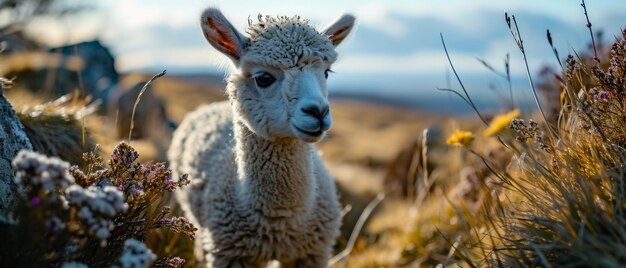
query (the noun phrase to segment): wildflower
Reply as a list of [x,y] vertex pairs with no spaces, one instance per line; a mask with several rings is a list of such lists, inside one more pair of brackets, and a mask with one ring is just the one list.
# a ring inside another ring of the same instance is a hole
[[156,259],[156,256],[147,248],[145,244],[140,241],[133,239],[127,239],[124,243],[124,249],[119,259],[122,268],[127,268],[134,267],[138,268],[145,267],[149,267],[152,262]]
[[31,201],[32,205],[36,205],[35,206],[40,204],[41,202],[41,198],[37,196],[36,196],[32,198]]
[[457,130],[455,133],[450,136],[447,140],[447,144],[451,145],[469,147],[472,142],[474,138],[473,134],[470,132]]
[[113,186],[105,186],[102,188],[95,186],[91,186],[85,189],[77,185],[72,185],[66,190],[66,194],[69,204],[79,209],[77,215],[88,227],[90,232],[94,234],[100,239],[104,240],[110,236],[110,230],[112,230],[114,225],[111,220],[118,214],[128,211],[128,204],[125,203],[123,193],[119,191]]
[[162,209],[161,213],[164,215],[169,213],[171,211],[171,207],[169,206],[164,206]]
[[492,136],[499,133],[505,129],[510,125],[511,121],[520,115],[520,111],[517,109],[510,112],[496,116],[491,122],[491,123],[487,129],[483,132],[484,136]]
[[15,182],[25,188],[32,187],[38,188],[48,192],[59,190],[63,190],[74,183],[74,178],[68,173],[69,164],[61,159],[54,157],[50,157],[34,152],[23,150],[17,154],[12,163],[13,166],[16,171]]
[[568,55],[565,61],[565,66],[566,64],[565,71],[565,75],[567,79],[572,79],[577,71],[580,69],[580,65],[578,64],[574,58],[574,56],[570,54],[571,55]]
[[170,259],[169,259],[167,263],[170,267],[183,267],[184,263],[185,265],[186,260],[179,257],[174,257]]
[[600,92],[600,93],[598,97],[600,100],[607,101],[610,99],[610,96],[608,92],[607,91],[604,91]]

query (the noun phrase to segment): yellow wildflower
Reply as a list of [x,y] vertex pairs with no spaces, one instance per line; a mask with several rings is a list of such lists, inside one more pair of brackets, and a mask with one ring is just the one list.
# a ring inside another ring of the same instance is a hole
[[492,136],[499,133],[509,126],[510,122],[514,119],[518,117],[520,114],[519,108],[514,110],[507,113],[498,115],[493,118],[488,128],[483,132],[484,136],[489,137],[487,136]]
[[451,145],[469,147],[472,142],[474,139],[474,135],[470,132],[457,130],[455,133],[450,136],[447,140],[447,144]]

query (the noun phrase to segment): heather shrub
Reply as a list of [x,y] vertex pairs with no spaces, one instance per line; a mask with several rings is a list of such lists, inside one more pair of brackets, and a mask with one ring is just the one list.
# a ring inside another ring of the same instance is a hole
[[139,155],[129,144],[122,142],[114,150],[107,164],[98,156],[97,149],[84,155],[85,167],[72,166],[56,157],[47,157],[36,152],[21,151],[12,162],[16,172],[15,181],[19,187],[19,201],[13,214],[1,219],[0,228],[4,241],[0,245],[3,256],[0,260],[0,267],[33,267],[50,266],[73,267],[147,267],[151,264],[160,267],[181,267],[186,260],[172,256],[157,256],[141,242],[152,232],[165,230],[194,238],[195,228],[185,217],[170,216],[171,208],[163,205],[165,194],[190,183],[186,176],[174,179],[164,163],[135,163]]

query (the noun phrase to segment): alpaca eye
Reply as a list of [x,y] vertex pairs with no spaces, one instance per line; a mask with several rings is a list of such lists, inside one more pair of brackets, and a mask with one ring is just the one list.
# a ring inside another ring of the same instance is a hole
[[329,69],[326,69],[324,73],[325,74],[325,78],[327,79],[329,75],[329,73],[332,73],[333,71]]
[[276,78],[271,75],[272,74],[266,73],[262,73],[262,74],[256,77],[255,76],[255,81],[258,86],[262,88],[266,88],[268,87],[276,81]]

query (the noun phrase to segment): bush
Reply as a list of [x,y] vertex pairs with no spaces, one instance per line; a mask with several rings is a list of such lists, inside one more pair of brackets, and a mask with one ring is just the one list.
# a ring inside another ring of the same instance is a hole
[[[12,216],[1,219],[0,228],[4,241],[0,245],[0,267],[48,266],[79,267],[109,267],[113,265],[123,267],[147,267],[157,258],[142,242],[149,233],[162,229],[186,235],[193,239],[196,228],[185,217],[167,217],[171,210],[169,206],[162,206],[165,194],[190,183],[186,176],[173,180],[169,169],[162,163],[137,164],[138,153],[126,143],[121,143],[114,149],[107,168],[97,154],[97,149],[83,156],[86,163],[84,170],[54,157],[50,158],[34,152],[21,151],[12,162],[16,173],[15,181],[20,187],[18,205]],[[164,267],[181,267],[185,261],[179,257],[162,256],[153,265]]]

